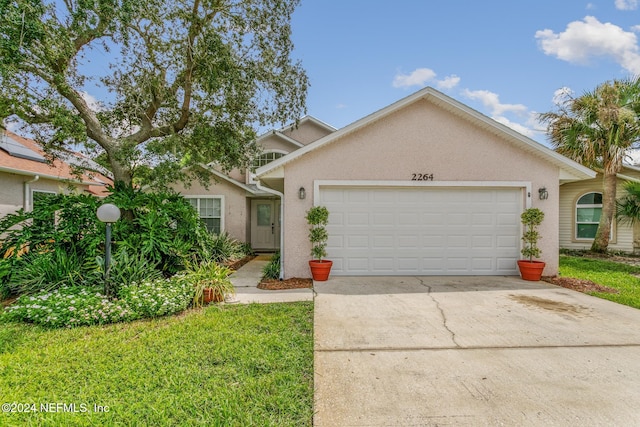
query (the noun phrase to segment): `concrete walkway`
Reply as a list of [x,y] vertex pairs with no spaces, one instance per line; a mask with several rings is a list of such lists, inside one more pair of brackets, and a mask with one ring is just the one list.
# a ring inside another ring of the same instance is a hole
[[236,290],[236,295],[226,300],[227,303],[240,303],[244,304],[255,303],[274,303],[304,301],[313,301],[314,297],[313,289],[267,290],[258,289],[257,286],[261,280],[263,267],[269,263],[271,255],[259,255],[229,276]]

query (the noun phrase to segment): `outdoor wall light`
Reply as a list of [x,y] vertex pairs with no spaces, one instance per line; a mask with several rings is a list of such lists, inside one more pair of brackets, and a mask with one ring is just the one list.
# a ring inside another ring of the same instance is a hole
[[306,198],[306,191],[304,187],[300,187],[298,191],[299,200],[300,199],[302,200]]
[[100,206],[97,210],[97,216],[100,221],[106,223],[105,255],[104,291],[107,296],[110,296],[111,292],[109,281],[109,276],[111,260],[111,224],[117,222],[121,215],[119,208],[112,204],[107,204]]
[[544,200],[548,199],[548,192],[545,186],[538,189],[539,193],[539,198],[540,200]]

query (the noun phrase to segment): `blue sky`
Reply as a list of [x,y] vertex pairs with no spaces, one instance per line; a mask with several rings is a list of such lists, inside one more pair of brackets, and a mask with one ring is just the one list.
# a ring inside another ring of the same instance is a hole
[[303,0],[292,20],[295,57],[301,60],[309,75],[311,83],[307,102],[309,114],[337,128],[341,128],[426,86],[430,86],[542,143],[546,141],[544,130],[535,119],[536,113],[554,110],[554,98],[563,87],[579,95],[605,81],[640,74],[640,0],[603,0],[599,1],[553,0],[436,1],[422,0]]

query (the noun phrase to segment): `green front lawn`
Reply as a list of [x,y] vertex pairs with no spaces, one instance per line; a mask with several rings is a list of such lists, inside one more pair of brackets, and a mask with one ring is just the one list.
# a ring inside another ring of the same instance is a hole
[[618,294],[595,292],[590,294],[622,304],[640,309],[640,278],[635,275],[640,275],[640,267],[628,265],[621,263],[584,257],[566,256],[560,255],[560,275],[564,277],[570,277],[592,281],[601,285],[619,290]]
[[313,394],[313,302],[287,304],[212,306],[199,310],[191,310],[177,316],[103,326],[53,330],[25,324],[5,323],[0,325],[0,404],[14,404],[0,412],[0,425],[13,426],[33,425],[62,426],[118,425],[181,426],[311,426]]

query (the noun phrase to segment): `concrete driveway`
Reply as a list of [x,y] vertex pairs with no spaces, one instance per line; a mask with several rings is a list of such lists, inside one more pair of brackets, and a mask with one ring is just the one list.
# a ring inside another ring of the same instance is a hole
[[359,277],[355,278],[332,278],[326,283],[315,282],[315,426],[418,426],[441,425],[621,426],[640,425],[640,311],[542,282],[534,283],[507,277]]

